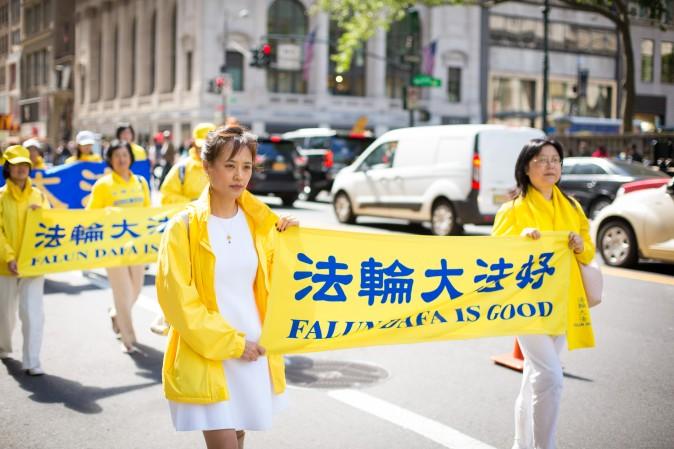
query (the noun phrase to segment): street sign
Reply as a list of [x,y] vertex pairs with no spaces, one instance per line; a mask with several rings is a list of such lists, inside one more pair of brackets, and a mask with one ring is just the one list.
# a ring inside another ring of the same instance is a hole
[[300,70],[302,65],[302,50],[299,45],[290,43],[279,43],[277,49],[276,68],[280,70]]
[[413,77],[412,82],[412,86],[423,87],[441,87],[441,80],[433,77],[429,75],[422,74],[418,74]]

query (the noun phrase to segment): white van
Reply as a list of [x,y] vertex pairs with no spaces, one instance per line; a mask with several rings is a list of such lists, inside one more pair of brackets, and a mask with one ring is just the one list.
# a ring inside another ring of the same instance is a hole
[[495,125],[446,125],[397,129],[387,132],[370,145],[353,164],[338,173],[332,188],[334,210],[341,223],[353,223],[358,215],[363,215],[405,219],[415,223],[430,222],[432,233],[436,235],[460,234],[463,224],[490,224],[502,203],[508,200],[515,186],[514,169],[516,160],[524,145],[531,139],[545,137],[544,132],[532,128]]

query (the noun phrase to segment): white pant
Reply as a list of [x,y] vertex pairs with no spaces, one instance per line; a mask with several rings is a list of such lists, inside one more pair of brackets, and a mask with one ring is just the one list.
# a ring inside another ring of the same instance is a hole
[[555,449],[556,430],[562,389],[563,372],[559,355],[566,342],[566,336],[531,335],[517,337],[524,357],[524,365],[522,382],[520,392],[515,405],[515,441],[513,449]]
[[16,321],[17,307],[22,325],[23,343],[23,369],[29,369],[40,368],[40,362],[39,358],[43,335],[44,320],[43,299],[44,276],[22,278],[0,275],[0,352],[7,353],[12,353],[12,335]]
[[132,322],[132,309],[139,296],[143,284],[144,274],[144,265],[135,265],[131,266],[127,266],[106,268],[109,283],[112,290],[114,302],[114,307],[111,312],[111,316],[116,316],[116,321],[120,331],[122,341],[127,347],[136,343],[136,337]]

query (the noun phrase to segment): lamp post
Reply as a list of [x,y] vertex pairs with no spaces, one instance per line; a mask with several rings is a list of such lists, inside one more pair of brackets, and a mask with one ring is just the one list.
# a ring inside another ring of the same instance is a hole
[[547,114],[548,116],[548,95],[549,73],[549,56],[548,39],[549,17],[550,8],[549,4],[549,0],[544,0],[543,15],[543,88],[542,111],[542,129],[544,133],[547,133],[548,123]]

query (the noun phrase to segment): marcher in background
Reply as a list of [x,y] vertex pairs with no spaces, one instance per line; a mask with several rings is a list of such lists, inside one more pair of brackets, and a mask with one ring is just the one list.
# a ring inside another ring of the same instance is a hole
[[115,135],[118,140],[125,141],[130,143],[134,158],[135,161],[139,161],[147,159],[147,153],[144,148],[134,142],[136,137],[134,128],[128,123],[120,123],[117,128]]
[[194,146],[190,148],[188,157],[174,165],[167,175],[160,190],[162,194],[161,205],[185,203],[198,199],[204,189],[208,184],[208,178],[204,169],[201,157],[201,148],[209,132],[215,130],[215,125],[211,123],[200,123],[193,129]]
[[[209,132],[215,130],[215,125],[211,123],[199,123],[193,131],[194,146],[190,149],[188,157],[172,167],[161,186],[160,190],[162,194],[161,205],[187,203],[198,199],[208,184],[208,180],[201,157],[201,149]],[[168,331],[168,324],[165,320],[163,314],[159,314],[150,326],[151,331],[160,335],[166,335]]]
[[32,138],[27,140],[23,142],[23,147],[29,150],[30,154],[30,158],[32,163],[32,169],[37,170],[43,170],[47,168],[45,164],[44,160],[42,156],[42,145],[38,139]]
[[[114,140],[106,151],[106,162],[113,172],[99,178],[93,186],[91,197],[86,209],[98,209],[108,207],[130,208],[139,207],[151,207],[149,188],[145,178],[132,172],[131,167],[134,161],[134,157],[130,144],[125,141]],[[108,279],[113,292],[114,306],[109,313],[112,323],[113,331],[121,338],[123,351],[127,353],[137,352],[135,345],[137,341],[132,321],[132,309],[139,296],[144,281],[144,265],[133,265],[129,266],[106,268]]]
[[609,156],[608,152],[605,146],[601,145],[596,148],[596,150],[592,153],[592,157],[604,158],[608,158]]
[[12,351],[11,339],[16,320],[17,307],[21,321],[23,338],[23,356],[22,367],[28,375],[37,376],[44,374],[40,361],[40,352],[42,343],[44,323],[43,298],[44,276],[22,277],[18,270],[17,261],[21,252],[31,250],[21,248],[28,209],[51,208],[47,198],[38,188],[32,186],[29,175],[32,164],[28,150],[24,146],[17,145],[7,148],[3,154],[3,174],[7,183],[0,190],[0,250],[3,255],[0,264],[0,358],[7,358]]
[[271,426],[272,416],[284,403],[285,378],[283,357],[279,355],[266,357],[264,348],[258,344],[267,304],[268,273],[272,270],[273,246],[276,232],[298,224],[293,218],[277,218],[270,208],[246,190],[254,169],[257,144],[255,137],[239,127],[222,127],[210,133],[202,149],[209,185],[198,199],[170,221],[162,238],[159,253],[156,285],[159,302],[171,326],[163,369],[163,384],[174,426],[179,431],[203,431],[207,449],[234,449],[243,447],[244,430],[265,430]]
[[[588,264],[594,259],[595,249],[589,234],[589,223],[579,203],[562,192],[558,187],[563,159],[563,148],[557,141],[546,139],[534,139],[524,146],[516,163],[515,172],[518,194],[515,199],[503,205],[496,216],[492,234],[496,236],[525,236],[535,240],[541,237],[540,231],[568,231],[568,243],[579,263]],[[515,405],[515,441],[513,449],[554,449],[563,378],[560,353],[566,342],[566,336],[536,335],[517,336],[524,358],[524,369],[520,392]]]
[[177,156],[175,147],[172,141],[171,134],[169,131],[163,131],[163,138],[164,142],[160,150],[161,158],[162,169],[159,181],[159,187],[160,189],[167,175],[174,164]]
[[78,162],[80,161],[85,162],[101,162],[102,158],[97,154],[93,154],[93,147],[96,141],[94,133],[86,130],[78,133],[76,137],[76,154],[73,155],[67,158],[64,163],[67,164]]

